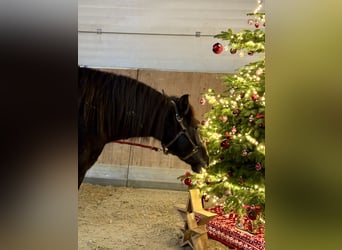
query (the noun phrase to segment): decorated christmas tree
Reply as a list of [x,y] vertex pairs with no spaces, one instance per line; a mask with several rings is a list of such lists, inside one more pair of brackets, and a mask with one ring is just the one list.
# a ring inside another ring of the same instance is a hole
[[212,51],[217,54],[223,52],[230,56],[255,56],[257,60],[239,69],[236,74],[227,74],[223,79],[226,90],[222,93],[217,93],[212,89],[208,89],[200,101],[200,105],[210,105],[211,109],[204,116],[201,130],[210,158],[210,166],[200,174],[192,174],[188,172],[180,178],[191,188],[198,188],[203,196],[203,200],[210,201],[223,206],[226,212],[232,211],[238,215],[240,219],[247,218],[253,222],[253,231],[265,222],[265,58],[264,54],[265,50],[265,15],[261,13],[249,14],[248,23],[254,27],[250,30],[245,30],[235,33],[230,29],[222,32],[214,37],[222,40],[222,43],[215,43]]

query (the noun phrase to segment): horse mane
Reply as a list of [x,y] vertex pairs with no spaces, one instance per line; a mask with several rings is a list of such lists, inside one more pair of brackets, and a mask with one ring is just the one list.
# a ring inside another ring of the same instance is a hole
[[78,103],[79,111],[79,122],[87,131],[97,135],[105,136],[108,140],[125,139],[135,137],[147,137],[152,136],[160,139],[164,132],[164,126],[167,114],[170,107],[170,97],[166,96],[149,86],[135,79],[125,76],[83,67],[79,67],[79,81],[78,85],[79,95]]

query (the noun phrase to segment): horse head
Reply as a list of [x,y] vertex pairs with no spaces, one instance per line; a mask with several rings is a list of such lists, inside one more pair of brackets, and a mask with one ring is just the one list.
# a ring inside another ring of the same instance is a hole
[[167,115],[163,138],[161,140],[164,151],[164,153],[170,153],[177,156],[186,163],[189,164],[194,172],[200,173],[202,168],[206,168],[209,163],[209,158],[205,147],[200,138],[200,135],[198,129],[199,122],[194,117],[193,109],[189,103],[189,95],[184,95],[179,98],[171,97],[170,108]]

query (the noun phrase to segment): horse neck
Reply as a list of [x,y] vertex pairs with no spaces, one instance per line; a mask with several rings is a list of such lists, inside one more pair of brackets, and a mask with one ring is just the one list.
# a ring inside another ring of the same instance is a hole
[[161,141],[164,131],[167,115],[170,108],[170,102],[167,96],[160,93],[146,85],[143,84],[138,87],[141,88],[132,95],[134,96],[129,95],[125,97],[126,101],[124,106],[122,103],[116,103],[117,108],[121,106],[123,110],[114,115],[115,119],[121,120],[115,130],[111,140],[134,138],[135,137],[152,137],[160,141]]

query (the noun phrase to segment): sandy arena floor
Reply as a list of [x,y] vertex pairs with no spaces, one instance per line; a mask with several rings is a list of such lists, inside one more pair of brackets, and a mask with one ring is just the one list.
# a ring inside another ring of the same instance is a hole
[[[78,220],[78,238],[79,250],[133,250],[137,249],[158,250],[177,250],[182,249],[179,245],[179,240],[182,234],[176,224],[181,221],[180,217],[174,207],[175,204],[185,204],[188,197],[188,192],[150,189],[139,189],[120,187],[104,186],[100,186],[83,183],[79,191]],[[216,240],[209,239],[208,250],[217,250],[230,249]]]

